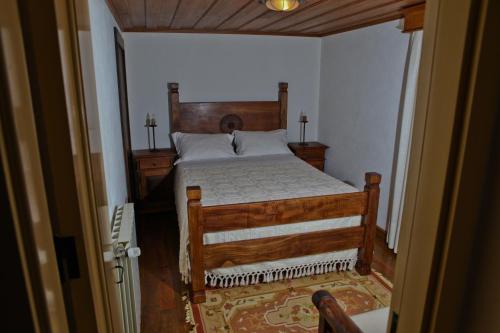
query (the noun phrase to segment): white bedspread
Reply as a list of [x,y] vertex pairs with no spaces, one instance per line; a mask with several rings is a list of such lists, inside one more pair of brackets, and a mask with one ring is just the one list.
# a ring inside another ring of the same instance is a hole
[[[354,192],[359,190],[319,171],[293,155],[274,155],[270,156],[226,159],[178,163],[175,177],[175,192],[180,234],[180,244],[179,265],[183,280],[187,283],[190,279],[188,245],[189,241],[186,186],[200,186],[202,193],[202,205],[205,206],[275,200]],[[357,249],[329,253],[233,267],[215,269],[205,272],[213,284],[218,281],[221,286],[254,282],[259,275],[264,276],[264,280],[273,280],[285,277],[294,277],[308,274],[321,273],[332,270],[340,263],[343,269],[351,269],[356,261]],[[209,244],[282,235],[347,227],[361,225],[361,216],[350,217],[240,230],[204,234],[204,243]]]

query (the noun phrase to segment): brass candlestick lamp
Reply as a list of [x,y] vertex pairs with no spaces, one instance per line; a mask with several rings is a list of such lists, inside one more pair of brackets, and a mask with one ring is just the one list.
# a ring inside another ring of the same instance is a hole
[[299,144],[302,145],[307,145],[305,138],[305,131],[306,125],[308,122],[308,120],[307,115],[306,115],[302,112],[301,112],[299,120],[299,123],[301,123],[300,130],[300,140]]
[[[148,112],[146,119],[145,127],[147,128],[148,142],[148,146],[150,151],[152,152],[158,150],[156,149],[155,134],[155,129],[157,125],[156,119],[154,114],[150,115]],[[151,137],[150,133],[150,129],[152,129],[153,148],[151,148],[151,143],[150,141]]]

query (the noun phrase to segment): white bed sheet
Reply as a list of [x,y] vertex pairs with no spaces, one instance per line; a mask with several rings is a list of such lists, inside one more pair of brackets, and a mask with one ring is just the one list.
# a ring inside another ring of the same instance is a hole
[[[266,156],[186,162],[178,163],[175,178],[175,194],[180,236],[179,268],[185,282],[189,282],[190,278],[189,256],[188,251],[189,241],[186,186],[200,186],[202,193],[202,206],[208,206],[285,199],[355,192],[359,190],[316,169],[293,155],[270,155]],[[347,250],[320,254],[225,268],[218,268],[205,272],[206,276],[219,281],[221,285],[233,284],[232,277],[244,277],[268,272],[269,279],[277,279],[277,275],[272,272],[282,272],[287,269],[301,267],[306,269],[289,271],[286,277],[318,273],[332,269],[332,263],[343,263],[343,269],[351,269],[356,260],[357,249]],[[208,233],[204,235],[204,244],[212,244],[233,241],[333,229],[361,225],[361,216],[350,217],[315,221],[223,232]]]

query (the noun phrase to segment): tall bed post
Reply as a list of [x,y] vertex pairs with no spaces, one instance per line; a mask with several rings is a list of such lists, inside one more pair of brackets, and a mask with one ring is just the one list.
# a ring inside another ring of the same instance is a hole
[[279,85],[279,93],[278,98],[280,110],[280,124],[282,129],[287,129],[287,115],[288,93],[288,83],[284,82],[280,82]]
[[190,186],[186,189],[188,201],[188,213],[189,235],[190,249],[191,271],[191,299],[193,303],[204,303],[206,299],[205,290],[205,276],[203,260],[204,256],[203,249],[203,218],[201,202],[201,188],[198,186]]
[[371,271],[371,265],[373,257],[375,236],[376,232],[376,225],[378,209],[379,196],[380,190],[379,186],[381,181],[381,175],[374,172],[369,172],[365,174],[365,184],[364,191],[368,194],[366,214],[363,216],[362,225],[364,227],[363,246],[358,251],[358,259],[356,265],[356,269],[360,275],[368,275]]
[[168,101],[169,107],[170,113],[169,111],[170,119],[169,117],[170,128],[170,132],[172,133],[176,131],[176,124],[178,123],[178,119],[176,119],[176,118],[179,113],[180,104],[179,101],[179,94],[178,87],[179,89],[179,84],[174,82],[171,82],[167,84],[168,88]]

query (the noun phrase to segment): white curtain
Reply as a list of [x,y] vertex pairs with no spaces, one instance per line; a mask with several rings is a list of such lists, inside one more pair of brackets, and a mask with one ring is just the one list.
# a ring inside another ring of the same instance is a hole
[[403,208],[404,197],[406,185],[407,173],[414,115],[418,75],[418,71],[420,62],[422,39],[422,31],[415,31],[410,36],[402,91],[401,108],[399,118],[399,130],[396,140],[394,165],[392,182],[388,229],[387,232],[387,239],[388,247],[392,249],[397,253],[398,241]]

